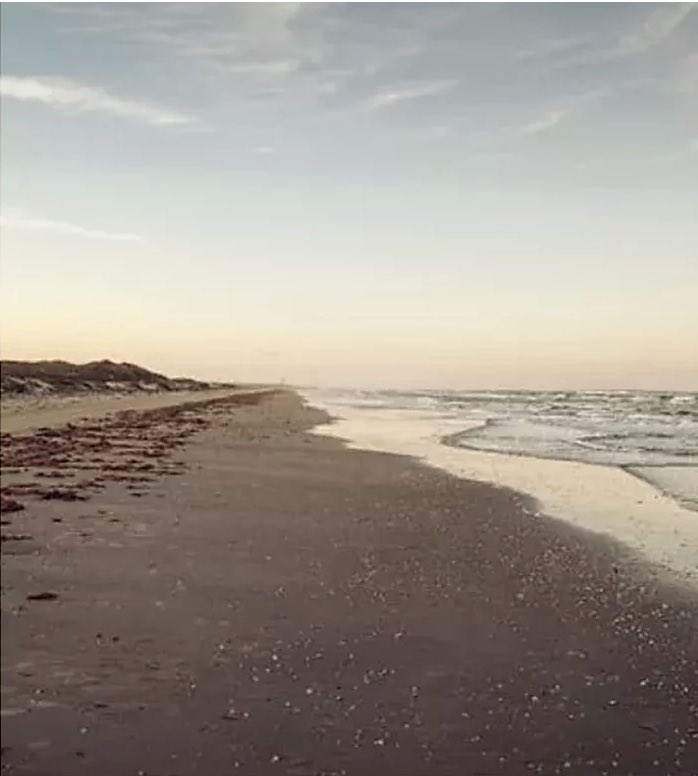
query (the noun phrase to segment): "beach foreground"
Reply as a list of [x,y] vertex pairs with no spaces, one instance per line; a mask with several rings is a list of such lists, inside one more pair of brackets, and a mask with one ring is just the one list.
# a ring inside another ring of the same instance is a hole
[[[261,391],[128,414],[56,435],[5,439],[2,484],[24,509],[3,513],[3,768],[11,773],[56,776],[83,774],[169,776],[195,774],[374,774],[390,769],[397,774],[621,774],[679,776],[698,773],[698,609],[693,592],[666,586],[627,560],[621,547],[555,520],[537,516],[523,495],[451,476],[396,455],[348,450],[336,439],[311,434],[313,426],[328,419],[291,392]],[[57,447],[53,462],[36,457],[49,441]]]

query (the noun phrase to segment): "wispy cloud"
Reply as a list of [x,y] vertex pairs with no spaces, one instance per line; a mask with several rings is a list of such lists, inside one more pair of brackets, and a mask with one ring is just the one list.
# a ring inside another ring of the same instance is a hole
[[32,231],[46,232],[59,235],[115,242],[145,244],[144,239],[139,235],[131,233],[118,233],[102,231],[63,221],[25,216],[19,213],[0,214],[0,227],[4,229],[14,229]]
[[567,119],[573,114],[575,109],[571,106],[565,108],[551,109],[538,118],[524,125],[521,130],[523,134],[535,134],[548,131]]
[[260,61],[253,61],[235,62],[219,66],[219,68],[227,72],[236,74],[256,76],[263,78],[285,77],[297,71],[300,63],[294,59],[276,59],[278,60]]
[[235,4],[183,4],[130,6],[126,4],[112,6],[105,13],[100,6],[89,5],[79,9],[61,8],[64,17],[72,20],[69,26],[63,25],[63,31],[93,35],[104,35],[108,40],[120,39],[132,44],[148,46],[153,52],[171,54],[188,59],[197,68],[209,68],[218,73],[255,79],[284,81],[298,70],[301,64],[316,53],[311,40],[303,34],[301,22],[314,16],[314,5],[300,3],[239,3]]
[[589,34],[582,36],[565,36],[542,39],[512,52],[512,59],[522,61],[531,60],[550,59],[561,55],[569,56],[571,52],[583,50],[594,44],[594,39]]
[[522,126],[520,130],[521,134],[536,134],[549,131],[579,113],[590,104],[609,94],[611,89],[607,87],[592,90],[568,97],[559,104],[544,111],[541,115]]
[[0,94],[6,98],[40,103],[58,109],[85,112],[99,112],[111,114],[120,118],[157,126],[168,126],[187,125],[195,122],[192,117],[166,109],[153,103],[116,96],[102,88],[81,83],[67,79],[51,77],[30,77],[0,76]]
[[631,30],[620,38],[616,47],[611,53],[616,56],[622,57],[629,56],[645,52],[659,44],[672,35],[675,30],[680,27],[694,9],[694,5],[687,3],[667,4],[651,12],[637,28]]
[[[447,134],[482,132],[488,142],[498,137],[516,141],[523,136],[540,136],[565,128],[596,107],[590,98],[576,98],[574,93],[608,84],[608,94],[627,89],[628,68],[638,66],[637,76],[660,81],[671,58],[690,55],[688,27],[696,18],[690,3],[627,7],[609,14],[588,10],[567,14],[548,14],[531,6],[503,14],[495,4],[486,12],[477,5],[391,5],[267,3],[203,4],[171,4],[53,5],[62,31],[104,36],[105,47],[127,45],[129,51],[146,53],[148,61],[182,70],[188,92],[198,94],[201,117],[194,120],[162,108],[73,83],[69,101],[53,81],[50,97],[28,96],[67,109],[107,111],[154,124],[180,124],[178,132],[215,131],[205,127],[207,119],[223,134],[243,117],[246,124],[260,121],[260,131],[243,141],[250,154],[268,154],[276,139],[265,131],[288,120],[295,128],[300,115],[320,120],[373,115],[419,125],[413,136],[422,136],[426,108],[438,107],[428,119],[458,127]],[[677,65],[670,85],[676,98],[695,94],[695,61],[689,58],[679,74]],[[476,108],[465,113],[455,99],[460,83]],[[663,50],[641,55],[664,42]]]
[[687,3],[668,3],[645,14],[640,21],[636,20],[611,34],[604,30],[577,36],[562,36],[536,41],[533,45],[514,53],[514,60],[529,61],[539,65],[543,63],[548,71],[573,67],[608,66],[649,52],[676,33],[695,10],[696,5]]
[[457,84],[457,80],[444,80],[427,83],[398,86],[383,90],[373,95],[363,103],[364,110],[377,110],[391,107],[401,103],[436,96],[452,90]]
[[102,34],[107,41],[122,40],[131,45],[147,47],[150,56],[185,59],[192,77],[219,78],[231,100],[256,98],[265,103],[288,103],[295,99],[310,103],[333,97],[340,101],[345,93],[352,104],[360,99],[357,95],[375,92],[402,76],[400,65],[414,62],[428,52],[428,31],[411,27],[407,8],[390,7],[393,24],[365,23],[359,6],[321,3],[205,3],[201,4],[115,4],[105,12],[90,4],[83,7],[60,6],[59,17],[70,24],[61,28],[71,33]]

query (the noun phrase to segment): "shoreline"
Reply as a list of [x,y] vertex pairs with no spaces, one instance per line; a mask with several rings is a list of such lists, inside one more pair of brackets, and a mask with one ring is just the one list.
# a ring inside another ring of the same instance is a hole
[[676,463],[644,465],[599,463],[592,461],[579,461],[571,458],[537,455],[510,449],[504,449],[496,451],[485,451],[474,445],[460,444],[461,441],[471,434],[487,426],[488,421],[479,425],[442,436],[439,440],[440,444],[457,449],[463,449],[471,451],[496,455],[521,457],[535,461],[557,461],[573,463],[586,466],[620,470],[648,484],[661,496],[674,502],[677,506],[698,513],[698,502],[687,498],[683,499],[664,488],[647,474],[643,470],[681,469],[696,469],[696,463],[680,464]]
[[[620,545],[528,511],[529,501],[512,490],[462,479],[398,455],[352,450],[337,439],[314,433],[330,417],[287,390],[254,399],[236,397],[159,412],[131,413],[98,429],[134,469],[148,450],[168,448],[165,471],[133,490],[120,480],[110,481],[85,502],[30,499],[2,531],[32,538],[3,541],[3,768],[21,776],[121,776],[132,773],[212,776],[231,772],[296,776],[372,774],[391,767],[402,776],[536,773],[690,775],[698,740],[691,726],[696,707],[687,690],[696,682],[698,608],[695,599],[660,582],[640,585]],[[71,432],[70,443],[76,451],[86,430]]]
[[622,468],[574,461],[486,451],[442,444],[441,440],[454,432],[444,433],[442,427],[452,425],[449,421],[416,417],[408,411],[385,409],[376,410],[334,405],[308,391],[303,394],[307,400],[334,416],[335,420],[318,429],[318,433],[345,439],[351,449],[379,451],[410,456],[416,460],[459,477],[511,489],[534,499],[538,506],[536,512],[619,542],[657,573],[698,591],[698,521],[696,513],[660,491],[655,484]]

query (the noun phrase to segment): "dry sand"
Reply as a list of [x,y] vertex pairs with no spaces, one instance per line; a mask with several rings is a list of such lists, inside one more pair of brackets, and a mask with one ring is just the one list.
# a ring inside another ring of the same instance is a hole
[[[167,776],[249,774],[380,774],[419,775],[618,774],[686,776],[698,773],[697,643],[698,613],[694,599],[657,583],[644,584],[619,547],[557,521],[532,515],[527,500],[514,492],[456,478],[398,456],[346,450],[339,441],[307,433],[325,417],[287,391],[259,397],[244,395],[213,403],[118,416],[55,436],[10,437],[7,469],[52,455],[55,479],[35,480],[36,470],[5,474],[6,488],[31,480],[36,491],[17,496],[26,509],[5,514],[3,553],[3,766],[9,773],[39,776]],[[44,498],[71,489],[86,502]],[[148,481],[122,480],[145,470]]]
[[220,398],[237,393],[246,393],[252,386],[246,386],[238,389],[231,389],[142,393],[138,392],[121,394],[93,394],[86,396],[43,396],[15,397],[3,400],[0,404],[0,432],[5,433],[17,433],[44,427],[53,427],[87,418],[97,418],[113,412],[128,410],[144,410],[177,405],[184,402]]

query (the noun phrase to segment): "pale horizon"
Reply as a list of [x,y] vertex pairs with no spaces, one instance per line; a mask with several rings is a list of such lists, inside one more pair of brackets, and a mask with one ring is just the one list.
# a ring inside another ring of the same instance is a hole
[[488,5],[393,4],[107,5],[2,5],[0,323],[3,359],[124,360],[164,373],[211,380],[398,389],[698,390],[698,219],[698,9],[692,4]]

